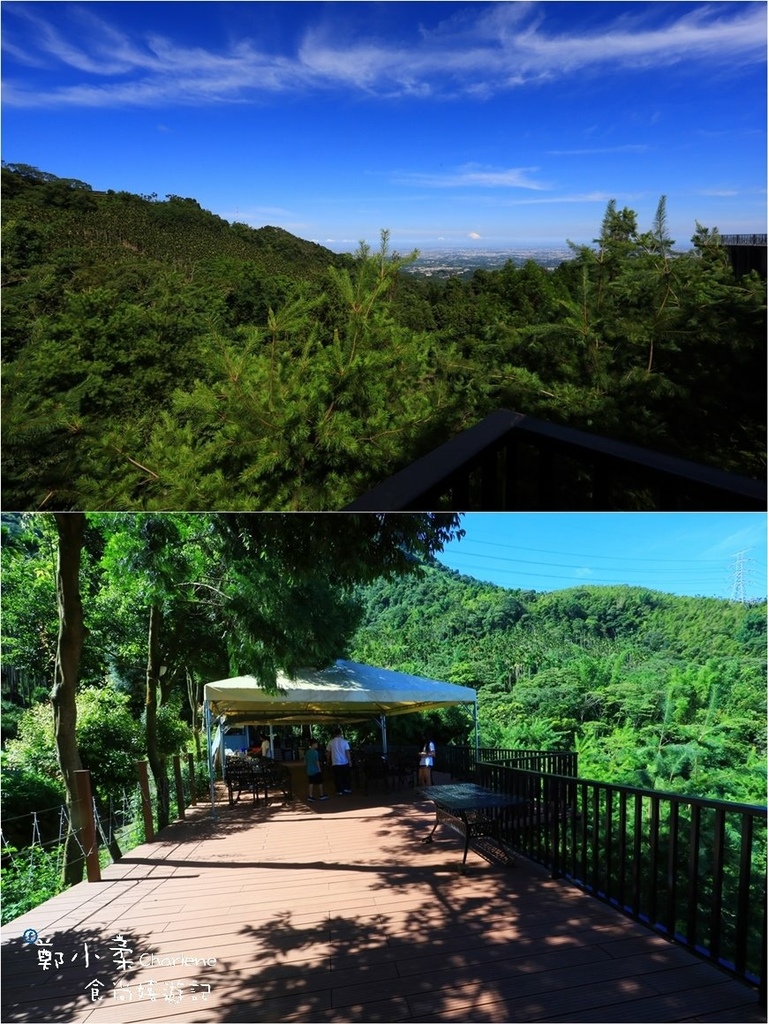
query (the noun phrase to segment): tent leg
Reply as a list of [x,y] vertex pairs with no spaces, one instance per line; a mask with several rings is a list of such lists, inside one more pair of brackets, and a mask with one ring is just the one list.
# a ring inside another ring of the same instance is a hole
[[382,746],[382,751],[385,756],[387,753],[387,743],[386,720],[386,716],[381,716],[374,719],[380,730]]
[[209,788],[212,816],[215,821],[216,817],[215,796],[215,782],[212,743],[211,726],[211,714],[209,701],[204,701],[204,711],[206,727],[207,750],[208,756],[209,782]]

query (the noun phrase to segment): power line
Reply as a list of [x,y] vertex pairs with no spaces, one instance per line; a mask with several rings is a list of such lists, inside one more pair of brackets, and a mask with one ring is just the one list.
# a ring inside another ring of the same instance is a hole
[[[606,578],[598,578],[594,576],[588,576],[576,577],[559,573],[539,573],[528,570],[522,571],[512,568],[504,568],[476,566],[470,564],[464,568],[455,570],[470,575],[474,572],[479,572],[496,576],[522,576],[527,579],[556,579],[573,585],[584,584],[600,584],[604,585],[617,584],[623,584],[627,581],[621,578],[621,572]],[[675,583],[680,584],[713,584],[722,583],[722,574],[712,575],[713,576],[689,578],[676,576],[671,580],[666,580],[663,585],[669,586]],[[644,582],[632,584],[647,589],[655,589],[651,584]]]
[[[553,551],[545,549],[539,549],[528,546],[502,544],[497,542],[474,539],[470,543],[510,550],[519,550],[528,553],[550,554],[567,557],[583,559],[587,558],[606,559],[613,561],[622,560],[614,555],[602,555],[598,553],[593,553],[589,555],[571,552]],[[662,562],[669,563],[698,564],[702,562],[708,562],[722,564],[722,559],[671,559],[667,558],[657,559],[648,559],[631,557],[630,561],[645,562]],[[456,543],[461,545],[461,540]]]
[[[476,554],[468,551],[466,555],[457,553],[451,555],[452,560],[457,561],[469,558],[490,560],[494,566],[503,563],[511,563],[515,565],[530,565],[552,567],[564,569],[577,569],[584,568],[586,562],[590,561],[593,556],[565,556],[569,557],[580,557],[580,563],[571,565],[549,561],[545,563],[540,560],[530,560],[514,558],[502,558],[492,555]],[[654,569],[653,573],[671,573],[690,572],[696,564],[695,560],[684,560],[691,565],[686,569]],[[647,568],[615,565],[618,559],[612,559],[617,571],[628,572],[649,573]],[[711,572],[714,580],[715,568],[702,567],[702,572]],[[723,560],[711,560],[721,567]],[[654,561],[666,564],[665,560],[639,560],[643,561]],[[716,578],[721,578],[719,571]]]
[[[683,592],[728,599],[728,591],[724,585],[723,574],[726,560],[715,558],[623,558],[614,554],[587,554],[552,550],[471,538],[468,544],[454,545],[441,556],[455,571],[504,586],[518,588],[532,585],[524,581],[550,580],[549,588],[562,587],[628,585],[670,592]],[[764,598],[753,578],[745,571],[733,581],[737,586],[733,599],[745,601]],[[544,557],[535,559],[499,554],[516,551],[527,555],[540,554]],[[609,561],[610,565],[599,565],[600,561]],[[489,553],[481,552],[478,548],[490,549]],[[563,559],[578,559],[574,563]]]
[[[705,561],[721,566],[720,571],[692,560],[680,560],[684,565],[677,569],[669,568],[655,569],[615,565],[615,558],[612,565],[592,568],[585,565],[586,558],[578,565],[518,559],[471,553],[461,554],[443,552],[438,561],[453,571],[506,588],[519,589],[531,589],[531,581],[543,580],[554,581],[546,589],[560,589],[584,586],[632,586],[669,593],[686,593],[693,596],[706,596],[721,600],[728,599],[728,592],[724,585],[722,562],[714,559]],[[748,584],[752,582],[745,571],[743,575],[743,600],[762,600],[765,595],[748,593]],[[528,566],[555,570],[551,572],[532,571]],[[642,573],[641,580],[631,579],[632,574]],[[663,560],[641,560],[659,562]]]

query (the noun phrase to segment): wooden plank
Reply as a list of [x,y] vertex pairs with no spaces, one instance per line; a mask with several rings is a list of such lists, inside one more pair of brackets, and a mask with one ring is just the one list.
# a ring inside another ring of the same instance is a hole
[[[2,1021],[53,1020],[103,1024],[186,1024],[193,1021],[364,1021],[714,1020],[764,1021],[751,990],[608,907],[525,861],[512,872],[478,859],[467,876],[456,874],[456,838],[423,846],[419,840],[434,821],[433,804],[415,794],[357,794],[311,806],[300,800],[265,808],[241,802],[230,809],[224,789],[215,820],[202,804],[121,861],[104,869],[101,884],[80,884],[4,927],[2,950]],[[22,941],[22,932],[29,926],[48,936],[63,963],[46,973],[38,965],[38,948]],[[158,957],[118,973],[112,950],[118,933],[132,943],[133,957]],[[98,977],[104,980],[103,1000],[92,1003],[88,985]],[[163,962],[215,958],[215,964]],[[157,994],[152,1002],[147,995],[151,976]],[[85,943],[92,954],[89,966],[82,961]]]

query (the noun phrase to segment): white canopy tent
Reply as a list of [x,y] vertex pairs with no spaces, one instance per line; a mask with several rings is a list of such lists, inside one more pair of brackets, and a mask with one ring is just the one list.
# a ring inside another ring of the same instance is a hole
[[477,714],[476,691],[471,688],[338,659],[330,668],[319,670],[310,669],[300,670],[293,679],[281,674],[277,678],[277,692],[267,692],[254,676],[243,676],[207,683],[204,688],[204,704],[211,777],[213,781],[211,727],[215,720],[258,725],[281,726],[306,723],[331,723],[340,725],[375,719],[381,728],[383,748],[386,752],[386,717],[464,704],[472,706],[475,728],[475,743],[477,747]]

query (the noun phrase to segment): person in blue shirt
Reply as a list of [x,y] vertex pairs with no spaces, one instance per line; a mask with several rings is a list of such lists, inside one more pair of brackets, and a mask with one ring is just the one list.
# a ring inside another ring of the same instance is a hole
[[308,781],[308,800],[314,802],[317,798],[314,794],[315,790],[319,790],[319,800],[327,800],[328,798],[324,793],[322,772],[320,762],[320,758],[317,739],[313,738],[310,743],[305,755],[305,763]]

